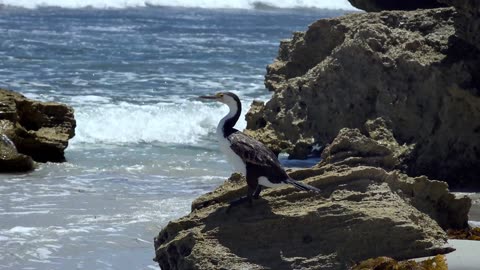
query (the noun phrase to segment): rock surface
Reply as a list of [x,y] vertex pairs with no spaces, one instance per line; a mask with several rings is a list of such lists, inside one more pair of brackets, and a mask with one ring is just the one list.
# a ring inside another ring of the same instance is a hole
[[68,145],[68,140],[74,136],[74,131],[76,124],[72,108],[62,104],[51,102],[41,102],[28,99],[22,95],[5,89],[0,89],[0,133],[8,137],[14,144],[19,153],[32,157],[36,161],[44,162],[49,161],[59,162],[65,160],[64,154],[64,150]]
[[468,214],[471,204],[469,197],[457,198],[449,192],[445,182],[430,180],[425,177],[412,178],[395,170],[389,172],[382,168],[370,165],[384,165],[390,168],[400,156],[392,145],[396,143],[382,118],[366,122],[370,133],[369,138],[355,129],[343,129],[322,154],[324,161],[311,168],[289,171],[291,177],[322,189],[322,193],[300,192],[289,186],[265,190],[259,199],[254,201],[253,207],[239,206],[226,213],[228,202],[245,194],[247,187],[242,175],[236,174],[215,190],[200,197],[192,203],[192,211],[189,215],[169,223],[154,240],[156,255],[155,259],[163,270],[176,269],[347,269],[357,262],[373,257],[386,256],[399,260],[445,253],[453,250],[445,246],[447,236],[444,229],[451,228],[462,229],[468,226]]
[[[373,120],[369,120],[365,123],[370,132],[368,137],[360,133],[358,129],[350,129],[346,128],[342,129],[332,143],[326,147],[322,153],[322,161],[311,169],[316,173],[320,173],[328,168],[335,166],[344,167],[367,166],[379,167],[385,169],[390,170],[397,167],[401,164],[401,159],[411,151],[411,147],[404,145],[400,147],[393,137],[385,136],[379,136],[379,134],[392,134],[386,129],[384,120],[380,118]],[[445,182],[430,180],[424,176],[414,178],[410,178],[396,171],[397,175],[401,180],[389,184],[394,189],[400,189],[412,196],[409,201],[412,205],[438,222],[442,228],[446,229],[451,228],[464,228],[468,227],[468,213],[471,207],[471,199],[465,197],[461,198],[457,198],[452,194],[448,192],[448,186]],[[292,177],[296,179],[302,179],[311,175],[304,175],[302,169],[291,173]],[[404,186],[403,183],[409,183]],[[395,186],[399,184],[403,186]]]
[[480,49],[480,1],[472,0],[440,0],[438,1],[455,7],[459,14],[455,19],[455,24],[457,32],[457,36],[474,46],[478,49]]
[[[163,269],[347,269],[351,263],[372,257],[385,256],[402,259],[432,255],[451,251],[443,246],[447,238],[445,233],[436,222],[411,204],[419,196],[435,195],[433,200],[449,194],[436,191],[446,191],[444,182],[412,179],[397,173],[389,173],[382,169],[364,166],[352,167],[341,167],[334,166],[296,172],[295,176],[311,174],[304,182],[322,188],[323,192],[319,195],[312,193],[296,191],[290,187],[266,190],[261,198],[254,202],[253,208],[240,206],[232,210],[229,214],[225,213],[227,202],[243,194],[246,188],[243,181],[228,181],[212,193],[207,194],[194,202],[192,213],[178,220],[170,222],[155,239],[156,260]],[[431,193],[429,187],[441,186]],[[432,207],[431,211],[439,211]],[[443,215],[438,213],[431,216]]]
[[26,172],[30,171],[34,169],[35,165],[31,157],[21,154],[19,154],[15,146],[7,136],[1,133],[0,138],[0,172]]
[[337,18],[320,20],[310,25],[307,31],[294,33],[292,40],[281,42],[278,57],[267,69],[265,84],[274,94],[266,104],[256,103],[247,116],[247,128],[246,133],[262,141],[277,153],[285,149],[292,158],[305,158],[314,144],[324,145],[332,141],[343,127],[356,128],[366,135],[365,121],[379,117],[386,119],[400,145],[415,145],[409,159],[404,159],[406,170],[410,175],[427,175],[432,178],[449,181],[452,187],[480,187],[480,182],[475,181],[480,172],[480,93],[478,64],[480,55],[476,50],[468,49],[464,43],[452,38],[455,32],[453,21],[456,12],[451,8],[440,9],[353,14]]
[[[199,198],[192,203],[192,212],[187,216],[169,223],[155,239],[156,260],[163,270],[174,269],[346,269],[356,262],[373,257],[384,256],[402,259],[445,253],[452,250],[444,246],[447,236],[443,228],[466,228],[471,201],[467,198],[457,198],[449,192],[445,182],[429,180],[425,177],[412,178],[397,171],[388,172],[381,168],[364,165],[372,163],[372,156],[381,164],[389,165],[395,153],[385,146],[385,136],[379,136],[384,126],[381,118],[367,123],[374,126],[371,133],[381,139],[377,141],[360,133],[354,129],[344,129],[323,153],[324,160],[315,167],[290,171],[291,177],[323,189],[320,194],[296,191],[291,187],[264,190],[260,199],[255,201],[253,208],[241,206],[232,209],[230,213],[225,212],[228,202],[245,194],[246,190],[245,180],[238,174],[234,175],[216,190]],[[356,162],[345,162],[354,158]]]
[[411,10],[420,9],[433,8],[444,7],[444,5],[435,0],[348,0],[356,8],[371,12],[375,12],[385,10]]
[[369,133],[369,137],[362,134],[359,129],[353,129],[345,128],[341,129],[339,133],[332,143],[326,147],[322,153],[322,160],[321,164],[328,163],[339,165],[347,165],[351,166],[360,164],[364,165],[380,167],[389,170],[401,168],[404,159],[409,156],[413,148],[413,145],[399,145],[393,136],[392,132],[387,128],[384,118],[378,118],[374,120],[368,120],[365,125]]

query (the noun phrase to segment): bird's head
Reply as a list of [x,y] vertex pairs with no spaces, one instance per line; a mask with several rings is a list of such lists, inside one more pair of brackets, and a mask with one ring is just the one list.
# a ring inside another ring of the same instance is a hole
[[200,98],[205,99],[214,100],[229,105],[235,105],[240,104],[240,101],[237,95],[231,92],[219,92],[214,95],[210,96],[200,96]]

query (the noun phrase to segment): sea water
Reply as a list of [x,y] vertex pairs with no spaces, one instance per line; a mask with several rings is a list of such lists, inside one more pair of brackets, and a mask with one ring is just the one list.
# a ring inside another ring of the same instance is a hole
[[[342,15],[345,11],[318,9],[323,8],[341,8],[352,10],[346,1],[233,1],[93,0],[0,0],[0,87],[15,90],[33,99],[66,103],[74,107],[77,124],[76,134],[66,151],[67,163],[42,163],[33,173],[0,175],[0,269],[159,269],[154,262],[153,238],[168,221],[187,214],[193,199],[219,186],[232,172],[217,148],[214,133],[217,122],[227,111],[227,107],[198,100],[196,96],[227,90],[237,93],[244,102],[243,116],[253,99],[267,100],[270,96],[263,85],[265,66],[272,62],[277,53],[280,39],[291,37],[292,31],[305,30],[308,24],[320,18]],[[474,202],[471,225],[480,226],[480,195],[471,193]],[[286,166],[309,166],[316,160],[303,162],[282,160]],[[242,116],[237,128],[245,128],[245,122]]]
[[[227,90],[237,93],[244,103],[243,115],[254,99],[267,100],[270,96],[263,84],[265,68],[276,56],[280,39],[291,38],[292,31],[305,30],[309,23],[321,18],[340,15],[346,12],[311,8],[352,8],[344,1],[269,1],[261,3],[250,1],[190,1],[76,0],[0,0],[0,87],[15,90],[33,99],[66,103],[74,108],[77,122],[76,135],[70,142],[66,152],[67,163],[42,163],[33,173],[0,175],[0,269],[158,269],[154,261],[153,238],[169,221],[188,213],[193,199],[221,184],[232,172],[216,145],[214,131],[219,120],[228,110],[218,104],[200,101],[196,96]],[[246,125],[242,115],[237,127],[242,130]],[[174,5],[185,7],[164,7]]]

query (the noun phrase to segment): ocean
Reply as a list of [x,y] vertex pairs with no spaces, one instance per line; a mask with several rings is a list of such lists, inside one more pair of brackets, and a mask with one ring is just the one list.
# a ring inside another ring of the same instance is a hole
[[[200,101],[196,96],[227,90],[237,93],[244,103],[243,115],[254,99],[269,100],[270,94],[263,85],[264,69],[276,56],[280,39],[291,38],[292,31],[305,30],[309,24],[317,19],[341,15],[344,11],[320,8],[341,8],[352,10],[347,1],[210,1],[190,2],[186,0],[171,1],[97,0],[70,1],[50,0],[0,0],[0,87],[17,91],[32,99],[61,102],[74,107],[77,124],[76,134],[66,151],[67,162],[42,164],[31,174],[0,174],[0,269],[159,269],[154,262],[153,239],[167,222],[188,213],[193,199],[212,190],[233,172],[219,151],[214,134],[217,122],[228,110],[224,106]],[[313,163],[283,160],[286,165],[302,166]],[[246,125],[242,117],[236,128],[243,129]]]

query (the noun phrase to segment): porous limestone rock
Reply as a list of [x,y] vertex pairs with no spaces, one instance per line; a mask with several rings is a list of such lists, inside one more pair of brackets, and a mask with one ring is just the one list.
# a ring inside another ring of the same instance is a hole
[[380,167],[389,170],[402,168],[405,158],[408,158],[414,146],[415,145],[399,145],[393,135],[391,130],[387,126],[386,121],[382,118],[378,118],[374,120],[368,120],[365,125],[368,133],[368,137],[361,133],[359,129],[342,128],[339,133],[332,143],[327,146],[322,153],[322,160],[320,164],[324,164],[328,163],[338,165],[364,165]]
[[[322,161],[312,168],[306,170],[307,174],[305,176],[305,170],[299,170],[291,172],[291,176],[296,179],[303,179],[307,177],[312,177],[311,173],[318,174],[330,169],[334,166],[346,167],[367,166],[380,167],[387,170],[391,170],[399,167],[402,163],[402,159],[409,155],[412,147],[407,145],[399,146],[394,137],[390,137],[391,132],[385,128],[385,122],[381,117],[374,120],[368,120],[366,125],[369,130],[369,137],[360,133],[358,129],[350,129],[346,128],[342,129],[332,143],[327,146],[322,153]],[[446,229],[451,228],[463,228],[467,227],[468,214],[472,203],[468,197],[457,198],[448,191],[448,185],[444,182],[440,181],[430,180],[424,176],[412,178],[396,171],[397,177],[402,180],[389,182],[392,189],[399,189],[406,193],[411,195],[409,202],[418,209],[438,222],[442,228]]]
[[73,137],[76,124],[72,108],[65,105],[53,102],[43,102],[31,100],[18,93],[0,88],[0,132],[9,138],[14,144],[19,153],[30,156],[36,161],[44,162],[49,161],[59,162],[65,160],[64,151],[68,144],[68,140]]
[[331,142],[342,127],[355,128],[366,134],[365,120],[381,117],[387,121],[400,145],[415,145],[410,158],[405,160],[406,170],[410,175],[427,175],[432,178],[450,181],[451,187],[480,187],[480,182],[475,180],[480,173],[480,95],[478,67],[480,54],[452,38],[455,32],[453,21],[455,13],[454,8],[438,8],[440,9],[353,14],[337,18],[319,20],[310,25],[306,32],[295,32],[292,39],[281,42],[277,59],[267,67],[265,83],[268,89],[274,92],[271,100],[254,108],[250,114],[246,133],[260,140],[276,152],[287,151],[291,158],[305,158],[314,144],[323,145]]
[[371,12],[376,12],[384,10],[411,10],[420,9],[433,8],[444,7],[444,5],[435,0],[348,0],[356,8]]
[[[213,191],[198,198],[192,203],[192,210],[190,214],[168,224],[154,240],[155,259],[163,270],[178,269],[347,269],[357,262],[373,257],[386,256],[399,260],[447,253],[453,249],[445,246],[447,236],[444,230],[449,228],[462,229],[468,227],[468,213],[472,203],[468,197],[458,198],[450,193],[445,182],[432,180],[422,177],[412,178],[396,170],[390,171],[364,164],[371,164],[370,156],[375,156],[379,164],[388,164],[394,155],[387,145],[394,144],[382,118],[368,121],[371,137],[367,137],[354,129],[344,129],[323,154],[324,160],[312,168],[289,170],[289,174],[292,178],[320,188],[320,193],[297,191],[291,186],[264,190],[258,200],[254,200],[253,207],[238,206],[226,212],[229,202],[245,194],[247,189],[245,179],[239,174],[234,174],[223,184]],[[340,162],[356,156],[357,162]],[[331,156],[339,153],[345,153],[337,158]],[[378,143],[372,137],[380,138]]]
[[[445,247],[447,235],[433,218],[447,214],[433,205],[449,194],[443,182],[409,178],[396,172],[388,172],[380,168],[361,166],[354,167],[329,165],[319,168],[305,169],[291,173],[295,177],[309,175],[306,179],[298,179],[322,189],[320,194],[296,191],[291,187],[264,190],[260,199],[254,201],[253,207],[239,206],[226,213],[227,203],[246,192],[245,180],[230,180],[214,191],[199,198],[193,203],[191,214],[168,224],[155,239],[155,259],[163,270],[176,269],[347,269],[352,263],[373,257],[388,256],[397,259],[404,259],[444,253],[452,250]],[[419,205],[435,213],[424,214],[414,205]],[[425,201],[418,204],[412,203],[421,198]],[[464,227],[467,221],[465,215],[461,223]]]

